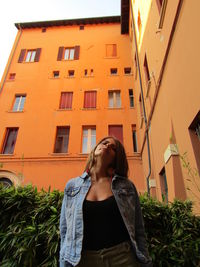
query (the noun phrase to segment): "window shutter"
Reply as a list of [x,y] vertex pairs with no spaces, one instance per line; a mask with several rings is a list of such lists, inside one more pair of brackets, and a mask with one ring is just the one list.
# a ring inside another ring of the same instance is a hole
[[80,46],[75,46],[75,49],[74,60],[78,60],[79,58],[80,50]]
[[35,60],[33,61],[38,62],[39,62],[41,52],[41,48],[37,48],[36,51]]
[[84,95],[84,108],[96,108],[96,91],[86,91]]
[[113,136],[118,139],[122,144],[123,142],[123,126],[121,125],[110,125],[109,128],[109,136]]
[[19,56],[18,63],[22,63],[24,60],[25,55],[26,51],[26,49],[22,49]]
[[112,56],[115,57],[117,56],[117,45],[115,44],[113,44],[113,47]]
[[72,99],[73,93],[71,92],[65,92],[61,93],[60,109],[65,109],[72,108]]
[[57,61],[61,61],[62,59],[64,48],[65,47],[59,47],[57,59]]

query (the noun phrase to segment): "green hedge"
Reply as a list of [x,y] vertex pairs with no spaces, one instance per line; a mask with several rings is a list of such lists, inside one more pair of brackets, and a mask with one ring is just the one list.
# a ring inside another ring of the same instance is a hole
[[[58,191],[47,192],[43,191],[38,192],[37,189],[30,186],[16,188],[12,187],[7,189],[0,188],[0,267],[33,267],[38,266],[43,267],[58,266],[59,244],[59,219],[63,193]],[[164,204],[142,195],[140,198],[143,212],[150,254],[153,260],[154,266],[186,266],[190,267],[195,266],[200,266],[200,218],[192,215],[192,206],[191,202],[183,202],[176,200],[169,205]]]

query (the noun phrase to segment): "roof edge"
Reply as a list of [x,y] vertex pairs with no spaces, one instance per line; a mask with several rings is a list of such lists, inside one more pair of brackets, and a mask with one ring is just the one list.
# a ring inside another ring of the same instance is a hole
[[16,28],[19,30],[19,29],[38,28],[48,27],[59,26],[64,26],[81,25],[92,24],[111,23],[120,23],[120,16],[109,16],[105,17],[98,17],[82,18],[62,20],[43,21],[29,22],[27,22],[15,23]]

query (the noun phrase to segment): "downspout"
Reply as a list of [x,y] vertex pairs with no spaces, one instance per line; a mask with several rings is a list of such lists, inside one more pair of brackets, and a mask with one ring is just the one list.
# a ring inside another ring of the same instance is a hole
[[148,160],[149,171],[147,177],[146,176],[147,190],[148,196],[150,196],[150,191],[149,180],[151,173],[152,168],[151,167],[151,159],[150,150],[149,139],[148,126],[146,114],[144,99],[143,89],[142,82],[140,67],[139,59],[138,48],[136,36],[135,23],[132,7],[132,1],[131,4],[131,9],[132,19],[133,27],[134,39],[136,51],[136,61],[139,77],[140,88],[141,94],[142,105],[144,118],[145,126],[145,134],[147,142],[147,146]]
[[20,32],[17,39],[15,43],[14,49],[8,64],[8,66],[5,74],[4,77],[2,84],[1,83],[0,93],[0,95],[3,89],[3,87],[5,83],[5,81],[7,77],[10,67],[12,61],[16,50],[18,44],[22,33],[22,30],[20,24],[18,24],[18,29],[19,27]]

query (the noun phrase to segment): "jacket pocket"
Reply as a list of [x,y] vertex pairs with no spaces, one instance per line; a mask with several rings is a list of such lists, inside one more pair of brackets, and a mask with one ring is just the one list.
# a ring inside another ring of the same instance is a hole
[[66,193],[68,195],[66,196],[72,197],[76,196],[79,192],[80,191],[80,187],[74,187],[67,189]]

